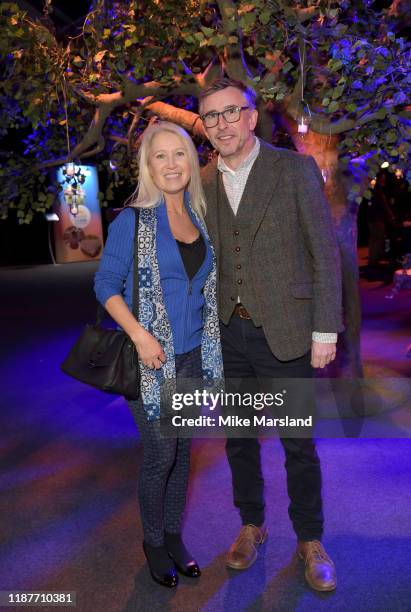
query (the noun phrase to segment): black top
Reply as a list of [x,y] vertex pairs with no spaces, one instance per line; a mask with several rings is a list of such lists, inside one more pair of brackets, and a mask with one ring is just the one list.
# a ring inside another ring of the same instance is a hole
[[201,231],[199,237],[191,243],[182,242],[176,239],[176,242],[180,252],[186,272],[190,280],[193,278],[200,268],[205,258],[206,252],[206,246]]

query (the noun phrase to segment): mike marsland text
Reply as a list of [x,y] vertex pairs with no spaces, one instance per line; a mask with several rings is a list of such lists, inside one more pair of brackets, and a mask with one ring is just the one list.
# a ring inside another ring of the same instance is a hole
[[312,427],[312,415],[305,418],[291,418],[287,415],[281,418],[274,418],[263,415],[254,415],[253,418],[243,418],[236,415],[212,417],[203,415],[193,418],[187,418],[180,415],[174,415],[171,420],[174,427],[228,427],[232,428],[251,427]]

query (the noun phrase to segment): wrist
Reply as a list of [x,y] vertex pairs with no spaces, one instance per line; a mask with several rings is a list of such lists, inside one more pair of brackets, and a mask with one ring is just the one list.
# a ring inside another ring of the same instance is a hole
[[146,331],[141,325],[137,325],[139,326],[131,332],[129,335],[134,344],[137,344],[141,342],[143,338],[146,333]]

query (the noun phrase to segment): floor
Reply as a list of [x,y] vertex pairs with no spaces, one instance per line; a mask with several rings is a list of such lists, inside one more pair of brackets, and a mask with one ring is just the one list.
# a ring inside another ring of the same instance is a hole
[[[85,321],[92,320],[95,307],[91,288],[95,264],[81,264],[0,269],[0,281],[5,295],[2,301],[2,389],[0,419],[3,470],[0,475],[1,509],[0,590],[76,591],[79,612],[227,611],[405,611],[410,609],[411,527],[411,452],[409,406],[403,398],[409,388],[411,359],[406,356],[411,339],[411,290],[405,289],[391,299],[385,298],[392,288],[386,278],[361,280],[363,311],[362,349],[366,372],[385,403],[379,415],[361,420],[361,427],[335,431],[335,436],[317,440],[323,468],[326,547],[336,564],[340,584],[334,593],[322,594],[312,591],[304,581],[302,564],[294,557],[295,539],[288,520],[282,449],[277,439],[262,441],[269,537],[253,567],[241,573],[225,569],[224,555],[239,529],[239,519],[232,505],[230,477],[222,439],[194,439],[191,475],[184,534],[204,573],[199,580],[182,579],[178,590],[171,591],[152,583],[141,549],[141,531],[135,485],[142,452],[137,432],[124,400],[95,391],[65,377],[58,367]],[[53,610],[49,605],[35,610]]]

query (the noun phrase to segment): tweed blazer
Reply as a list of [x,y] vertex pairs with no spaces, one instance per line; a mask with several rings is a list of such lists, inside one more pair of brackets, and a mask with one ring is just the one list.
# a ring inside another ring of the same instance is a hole
[[[261,140],[260,152],[251,170],[237,213],[247,234],[245,238],[251,246],[251,268],[253,289],[258,302],[262,325],[271,350],[278,359],[286,361],[300,357],[310,349],[312,342],[312,332],[338,332],[343,331],[341,277],[339,252],[329,206],[323,192],[323,182],[321,174],[313,158],[288,150],[273,147]],[[218,206],[225,205],[227,199],[215,158],[203,171],[203,184],[207,202],[206,224],[215,249],[218,266],[221,252],[233,227],[222,227],[218,222]],[[219,307],[231,298],[218,290]]]

